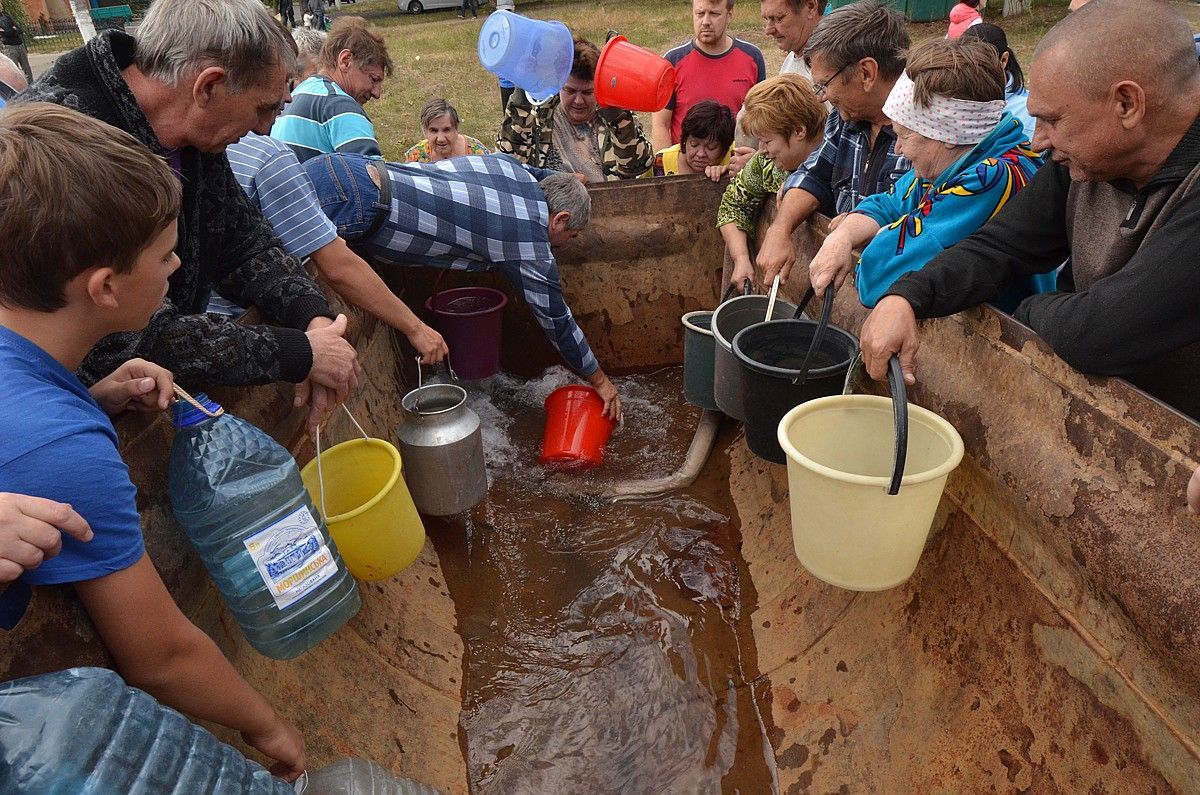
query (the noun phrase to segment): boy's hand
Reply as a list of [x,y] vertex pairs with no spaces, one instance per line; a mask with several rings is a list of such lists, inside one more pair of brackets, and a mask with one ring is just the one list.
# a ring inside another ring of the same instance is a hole
[[149,412],[166,410],[170,404],[173,396],[173,374],[165,368],[142,359],[130,359],[112,373],[92,386],[89,391],[97,402],[106,413],[114,416],[126,410]]
[[20,494],[0,493],[0,583],[10,582],[18,578],[25,570],[34,568],[60,552],[62,542],[61,533],[65,532],[83,542],[91,541],[93,534],[90,526],[70,505],[42,498]]
[[245,742],[277,762],[269,767],[272,774],[289,782],[296,781],[306,768],[307,764],[305,741],[297,728],[287,720],[277,715],[274,724],[268,729],[261,733],[242,732],[242,737]]

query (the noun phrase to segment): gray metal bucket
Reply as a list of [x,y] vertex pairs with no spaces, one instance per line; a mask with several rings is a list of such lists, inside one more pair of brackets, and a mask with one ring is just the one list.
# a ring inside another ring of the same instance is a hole
[[713,311],[693,311],[682,316],[681,320],[684,327],[684,395],[688,403],[707,409],[718,410],[714,396],[714,357],[715,342],[711,328]]
[[[714,396],[717,407],[727,415],[745,422],[745,412],[743,398],[742,371],[732,351],[732,341],[738,332],[752,325],[766,320],[766,310],[770,299],[766,295],[745,295],[735,297],[720,305],[713,314],[712,329],[715,341],[714,358]],[[772,319],[790,319],[796,311],[795,305],[778,298],[772,312]]]

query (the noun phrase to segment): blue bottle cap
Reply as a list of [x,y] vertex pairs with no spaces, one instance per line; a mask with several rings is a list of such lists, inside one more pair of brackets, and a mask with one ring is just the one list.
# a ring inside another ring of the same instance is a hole
[[[191,403],[181,398],[176,400],[172,406],[172,421],[175,428],[180,429],[190,427],[212,418]],[[205,410],[214,415],[223,412],[223,408],[204,393],[196,393],[193,397]]]

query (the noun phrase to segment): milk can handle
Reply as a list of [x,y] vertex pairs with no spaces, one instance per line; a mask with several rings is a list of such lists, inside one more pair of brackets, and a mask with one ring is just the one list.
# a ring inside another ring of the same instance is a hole
[[[792,383],[797,386],[802,385],[807,380],[811,358],[822,342],[829,325],[835,294],[833,285],[831,283],[826,291],[822,308],[822,313],[809,348],[800,368],[800,374]],[[811,298],[813,291],[811,286],[800,306],[803,308]]]
[[[321,446],[321,425],[317,424],[315,435],[316,459],[317,464],[319,491],[321,504],[320,506],[322,518],[327,519],[325,488],[323,477],[323,468],[321,458],[322,453]],[[369,436],[351,413],[347,405],[343,403],[341,407],[365,440],[370,440]]]
[[[448,357],[442,359],[442,363],[450,379],[454,381],[460,380],[454,371]],[[415,357],[417,368],[417,389],[421,389],[423,385],[422,376],[422,357],[419,355]]]
[[894,355],[890,358],[888,377],[893,403],[895,438],[895,462],[891,481],[887,494],[892,495],[898,494],[905,467],[908,442],[909,426],[907,394],[902,368],[898,356]]

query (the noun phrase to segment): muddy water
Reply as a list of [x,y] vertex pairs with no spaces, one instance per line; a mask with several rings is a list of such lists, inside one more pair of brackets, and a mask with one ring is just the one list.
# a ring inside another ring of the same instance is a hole
[[681,401],[680,369],[616,379],[625,404],[626,425],[614,435],[604,467],[589,475],[549,475],[536,464],[543,418],[541,404],[551,390],[572,380],[565,370],[553,370],[531,383],[498,376],[489,394],[472,394],[472,405],[483,421],[491,487],[488,500],[470,514],[429,524],[457,607],[465,648],[464,704],[460,732],[474,793],[646,793],[769,792],[777,788],[763,721],[770,712],[752,683],[757,674],[750,633],[737,622],[753,608],[748,576],[737,552],[739,533],[727,490],[727,463],[717,452],[701,480],[689,490],[640,504],[611,506],[586,496],[602,480],[653,477],[673,471],[682,460],[700,413]]

